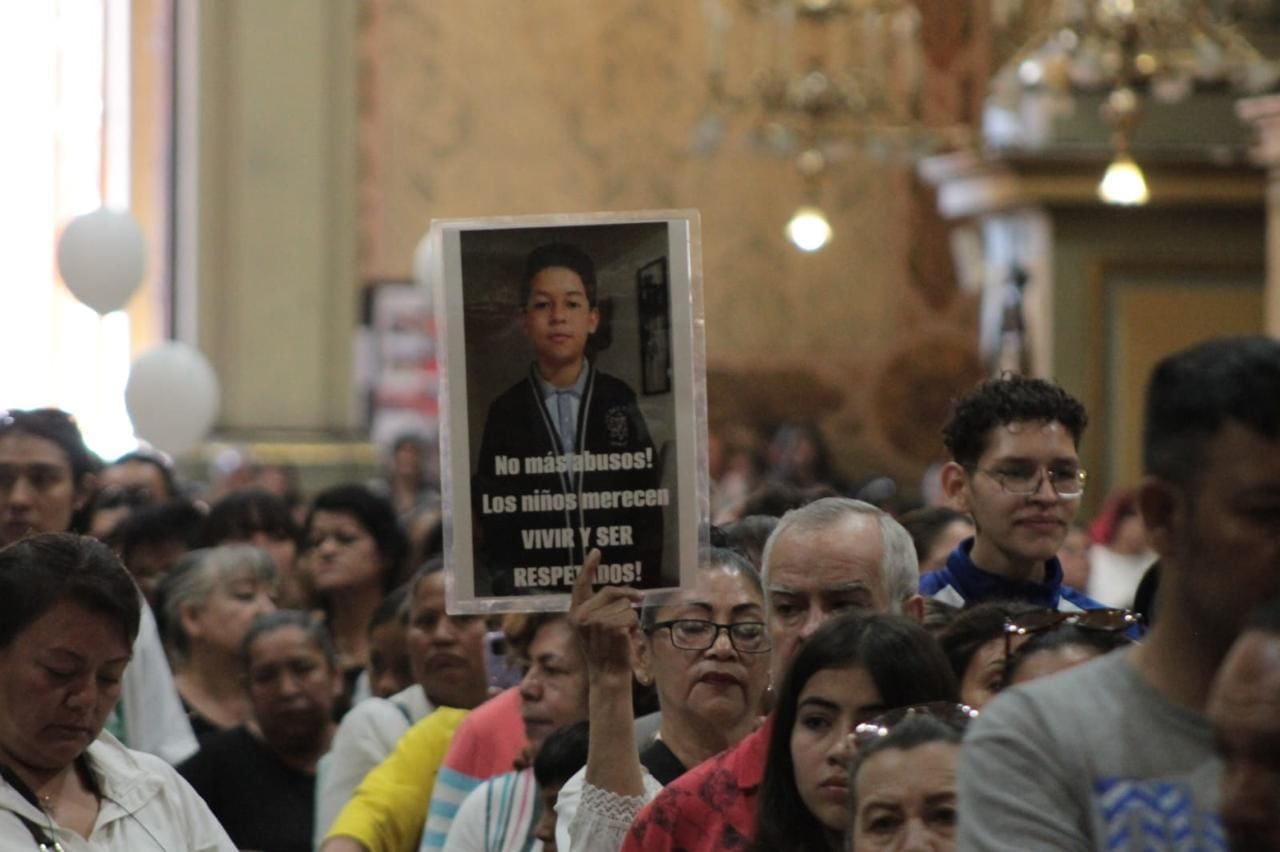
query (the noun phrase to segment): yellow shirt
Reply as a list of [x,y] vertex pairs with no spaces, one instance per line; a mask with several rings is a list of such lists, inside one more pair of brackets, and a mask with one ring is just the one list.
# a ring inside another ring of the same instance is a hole
[[327,837],[343,836],[355,839],[372,852],[410,852],[417,849],[437,774],[456,729],[469,710],[441,707],[412,726],[399,741],[388,758],[367,774],[330,829]]

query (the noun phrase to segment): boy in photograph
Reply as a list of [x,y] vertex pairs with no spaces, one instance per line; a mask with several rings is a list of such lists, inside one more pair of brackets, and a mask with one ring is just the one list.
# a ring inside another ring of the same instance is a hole
[[597,369],[587,356],[589,342],[600,324],[595,263],[582,249],[563,242],[537,246],[527,257],[521,291],[521,327],[534,352],[527,375],[492,402],[486,417],[472,492],[478,533],[476,593],[498,595],[567,592],[588,550],[598,546],[604,554],[600,582],[659,586],[662,545],[662,507],[668,498],[660,487],[659,462],[633,390],[623,381]]

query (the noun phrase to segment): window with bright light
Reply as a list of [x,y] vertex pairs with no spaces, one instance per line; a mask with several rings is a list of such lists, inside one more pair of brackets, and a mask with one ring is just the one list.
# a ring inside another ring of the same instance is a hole
[[[56,240],[71,218],[103,206],[128,209],[139,186],[158,189],[166,179],[164,162],[145,164],[157,175],[140,181],[131,162],[136,141],[134,32],[132,0],[47,0],[12,2],[0,2],[0,103],[5,131],[0,134],[0,408],[61,407],[76,416],[92,449],[108,459],[137,446],[123,400],[132,349],[155,341],[160,332],[146,329],[158,313],[156,246],[148,247],[149,285],[141,289],[127,310],[101,316],[75,299],[58,278]],[[150,242],[158,242],[157,216],[143,226]],[[165,3],[146,3],[149,15]]]

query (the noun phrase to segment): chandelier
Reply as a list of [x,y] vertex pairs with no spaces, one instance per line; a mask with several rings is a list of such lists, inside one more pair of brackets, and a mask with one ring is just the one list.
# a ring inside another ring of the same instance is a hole
[[1131,141],[1147,97],[1169,104],[1185,99],[1198,85],[1219,84],[1254,93],[1272,88],[1280,77],[1276,64],[1263,57],[1235,28],[1216,19],[1203,0],[1056,0],[1048,20],[1006,63],[993,80],[992,93],[996,106],[1015,107],[1027,91],[1046,94],[1050,106],[1059,110],[1071,108],[1073,91],[1106,92],[1099,116],[1109,130],[1113,159],[1099,186],[1099,196],[1108,203],[1141,204],[1149,198],[1144,176],[1131,155]]
[[963,128],[929,128],[922,122],[922,87],[925,70],[920,13],[910,0],[703,0],[709,35],[708,103],[696,130],[694,148],[707,154],[723,141],[730,117],[749,115],[751,144],[761,151],[792,157],[800,177],[802,201],[785,232],[798,247],[810,251],[822,248],[832,231],[820,204],[823,177],[833,165],[861,156],[915,156],[967,137]]

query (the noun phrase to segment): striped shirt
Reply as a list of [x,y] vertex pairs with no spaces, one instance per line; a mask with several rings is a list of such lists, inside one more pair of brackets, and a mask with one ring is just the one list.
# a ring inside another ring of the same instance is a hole
[[499,776],[482,783],[469,794],[458,809],[445,843],[445,849],[451,852],[540,852],[542,844],[532,836],[540,816],[541,803],[533,773],[530,768]]

